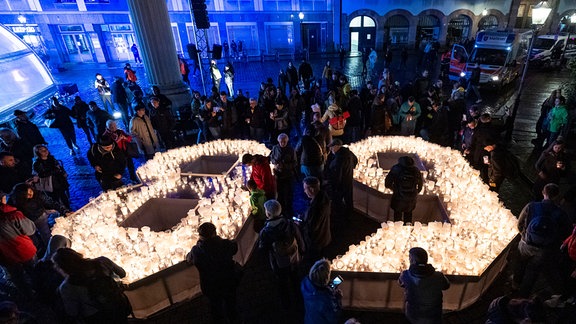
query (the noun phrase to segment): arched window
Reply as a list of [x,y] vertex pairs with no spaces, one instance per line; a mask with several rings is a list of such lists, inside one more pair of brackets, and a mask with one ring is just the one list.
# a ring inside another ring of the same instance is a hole
[[376,23],[372,17],[366,16],[357,16],[352,19],[349,24],[350,32],[350,52],[357,52],[365,48],[375,48],[376,30]]
[[441,24],[439,18],[435,16],[431,15],[424,15],[419,17],[419,20],[417,28],[416,43],[419,44],[424,44],[431,41],[437,41],[439,37]]
[[471,18],[465,15],[460,15],[455,18],[451,19],[448,25],[447,36],[447,41],[450,43],[459,43],[461,40],[466,39],[470,36]]
[[498,21],[497,17],[493,15],[487,15],[480,20],[478,24],[478,31],[485,30],[496,28],[497,28],[499,24]]
[[388,39],[391,44],[407,44],[408,40],[409,28],[410,24],[407,18],[401,15],[395,15],[387,19],[385,23],[385,28],[388,33]]

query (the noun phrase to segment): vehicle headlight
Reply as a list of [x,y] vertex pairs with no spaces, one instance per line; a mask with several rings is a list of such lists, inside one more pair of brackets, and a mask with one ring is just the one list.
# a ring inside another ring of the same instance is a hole
[[500,78],[496,75],[491,77],[492,81],[498,81],[499,79]]
[[461,72],[460,75],[460,77],[465,77],[466,75],[466,73],[465,72]]

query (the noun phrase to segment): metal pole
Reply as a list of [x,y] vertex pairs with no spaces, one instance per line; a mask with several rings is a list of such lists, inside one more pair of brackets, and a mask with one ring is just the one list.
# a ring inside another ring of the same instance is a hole
[[537,36],[538,32],[537,26],[532,29],[532,37],[531,37],[523,71],[519,85],[513,108],[512,113],[509,120],[507,129],[506,134],[506,140],[512,140],[512,134],[517,113],[520,103],[526,74],[527,74],[529,63],[530,54],[532,50],[533,46],[534,40]]
[[196,48],[196,60],[200,73],[203,91],[206,96],[207,92],[206,91],[205,76],[202,57],[203,47],[198,41],[206,43],[206,51],[207,49],[207,39],[206,30],[203,30],[203,39],[198,38],[198,31],[194,17],[193,12],[192,5],[189,1],[190,11],[190,15],[192,23],[193,33],[194,37],[194,41]]

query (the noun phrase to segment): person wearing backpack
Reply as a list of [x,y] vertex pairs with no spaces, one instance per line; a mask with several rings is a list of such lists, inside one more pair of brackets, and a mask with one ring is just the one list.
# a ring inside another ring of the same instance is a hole
[[560,195],[560,187],[555,184],[546,184],[542,192],[544,199],[540,202],[531,202],[525,206],[519,216],[518,223],[518,229],[521,235],[521,239],[518,245],[519,259],[514,272],[514,282],[519,288],[519,295],[529,297],[533,286],[540,274],[544,275],[555,292],[563,291],[558,265],[560,247],[564,239],[570,235],[572,229],[570,217],[554,202]]
[[422,189],[423,185],[423,178],[419,169],[415,166],[415,162],[413,158],[408,156],[403,156],[398,159],[398,163],[392,167],[385,180],[385,186],[393,191],[391,203],[391,207],[394,211],[394,221],[404,221],[404,223],[412,223],[412,211],[416,208],[417,196]]
[[267,254],[270,266],[276,277],[282,303],[287,313],[291,314],[296,312],[291,311],[291,305],[299,304],[298,297],[298,276],[297,272],[300,261],[299,244],[296,233],[296,226],[293,222],[282,215],[282,207],[278,201],[274,200],[268,200],[264,205],[266,216],[266,224],[260,233],[259,240],[259,249]]
[[330,134],[332,138],[336,137],[341,138],[344,134],[344,130],[346,123],[346,119],[350,116],[348,112],[343,112],[341,108],[337,104],[333,103],[328,108],[321,119],[322,124],[327,121],[329,122],[329,126]]
[[93,259],[86,259],[79,253],[69,248],[59,248],[51,258],[57,270],[64,274],[64,280],[58,288],[67,315],[74,319],[76,323],[127,323],[127,317],[131,312],[130,303],[122,291],[121,285],[116,282],[116,278],[122,278],[126,276],[125,270],[106,257],[100,257]]

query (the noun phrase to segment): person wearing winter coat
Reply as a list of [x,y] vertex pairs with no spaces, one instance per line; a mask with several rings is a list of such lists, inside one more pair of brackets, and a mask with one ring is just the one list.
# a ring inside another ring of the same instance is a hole
[[273,123],[273,128],[271,138],[272,143],[276,142],[278,136],[282,133],[289,133],[289,118],[288,109],[286,103],[281,98],[277,98],[275,103],[276,109],[270,113],[270,119]]
[[128,146],[132,141],[132,136],[131,136],[121,129],[118,128],[116,121],[112,120],[107,121],[107,126],[106,130],[103,135],[112,138],[118,147],[124,154],[126,158],[126,162],[127,166],[129,172],[130,180],[134,182],[138,182],[138,178],[135,172],[135,168],[133,158],[127,154]]
[[33,165],[34,174],[41,178],[51,177],[52,187],[52,191],[50,192],[46,191],[46,194],[50,196],[54,201],[62,203],[66,208],[70,209],[69,191],[68,193],[69,184],[67,179],[68,175],[61,162],[59,161],[51,154],[46,145],[36,145],[34,148],[35,159]]
[[215,60],[211,60],[210,67],[210,74],[213,84],[213,92],[215,89],[216,93],[220,93],[220,87],[222,76],[222,75],[217,65]]
[[443,290],[447,290],[450,286],[448,279],[440,272],[436,271],[434,267],[428,263],[428,253],[422,248],[418,247],[410,248],[409,255],[410,266],[408,270],[404,270],[400,275],[399,282],[405,293],[405,301],[404,314],[411,323],[421,323],[442,324],[442,314]]
[[244,165],[251,166],[252,170],[250,178],[255,181],[258,187],[259,188],[265,191],[267,199],[276,199],[276,184],[275,179],[271,172],[269,159],[267,157],[257,154],[254,155],[250,154],[244,154],[242,157],[242,162]]
[[233,256],[238,252],[238,245],[235,241],[224,239],[217,235],[215,226],[211,223],[203,223],[198,228],[199,239],[196,244],[187,255],[186,260],[190,263],[195,265],[198,270],[200,277],[200,285],[202,293],[209,299],[211,309],[211,313],[215,323],[233,323],[236,318],[236,292],[240,279],[236,270],[236,266]]
[[315,137],[316,131],[315,127],[311,124],[306,127],[304,134],[295,148],[297,155],[300,159],[301,173],[305,176],[312,176],[321,179],[323,175],[324,165],[325,162],[323,144]]
[[103,191],[114,190],[120,187],[124,184],[122,180],[122,175],[126,167],[126,159],[125,155],[110,136],[101,136],[98,144],[93,144],[88,152],[87,157],[91,165],[95,170],[95,175],[96,179],[100,184]]
[[320,179],[313,177],[306,177],[303,181],[303,189],[305,194],[311,201],[303,217],[300,226],[302,231],[302,235],[306,245],[306,251],[304,255],[304,264],[309,267],[314,262],[323,256],[325,247],[332,241],[332,236],[330,223],[331,207],[331,202],[328,196],[320,187]]
[[224,80],[227,87],[229,96],[233,97],[235,95],[234,88],[234,81],[235,73],[234,68],[231,62],[229,61],[228,61],[224,68]]
[[351,217],[353,212],[353,173],[354,169],[358,163],[358,159],[355,154],[346,147],[343,147],[343,142],[339,139],[334,139],[328,146],[331,152],[328,157],[325,169],[325,178],[329,185],[332,201],[339,211],[342,205],[342,211],[345,218]]
[[317,260],[311,268],[308,275],[301,281],[301,291],[304,302],[305,311],[304,324],[334,324],[339,323],[340,316],[342,311],[342,303],[341,305],[342,293],[338,288],[330,285],[331,273],[329,261],[325,259]]
[[28,115],[23,111],[19,110],[15,110],[14,115],[16,118],[14,122],[15,123],[15,127],[19,137],[26,142],[30,143],[30,145],[47,144],[43,136],[40,132],[38,127],[34,123],[30,121]]
[[549,135],[545,147],[551,145],[564,130],[565,125],[568,123],[568,112],[566,106],[566,100],[564,96],[560,96],[555,99],[555,106],[548,114],[547,119],[544,123],[547,128]]
[[421,109],[420,105],[416,102],[415,98],[411,96],[406,102],[401,105],[398,115],[399,116],[398,121],[401,127],[401,135],[406,136],[410,136],[415,134],[416,123],[421,114]]
[[87,103],[82,100],[78,95],[74,99],[74,104],[72,107],[72,117],[76,119],[76,124],[78,128],[82,129],[86,136],[89,144],[93,144],[97,137],[96,133],[94,133],[93,129],[88,126],[87,121],[87,113],[90,109]]
[[403,221],[406,223],[412,223],[412,211],[416,208],[417,196],[422,189],[423,185],[423,178],[421,172],[415,165],[414,158],[407,156],[403,156],[398,159],[398,163],[392,167],[385,179],[385,187],[393,190],[393,193],[391,201],[391,207],[394,211],[394,221]]
[[88,103],[90,110],[86,114],[88,126],[92,128],[98,139],[99,139],[106,129],[106,122],[115,118],[106,111],[101,109],[93,100]]
[[175,125],[175,119],[173,115],[172,110],[169,106],[165,106],[161,104],[160,98],[156,97],[151,97],[150,102],[149,111],[150,119],[154,128],[160,136],[160,138],[163,142],[166,149],[170,149],[175,148],[176,144],[174,140],[174,136],[173,129]]
[[37,249],[30,237],[36,232],[36,227],[32,221],[26,217],[17,208],[7,204],[7,198],[5,193],[0,192],[0,266],[10,275],[11,281],[22,293],[32,296],[32,288],[27,282],[26,275],[31,273]]
[[75,155],[74,149],[79,151],[79,147],[76,143],[76,135],[73,124],[71,118],[73,116],[71,110],[66,107],[60,103],[56,97],[51,98],[52,103],[50,108],[44,113],[44,117],[48,119],[54,119],[54,121],[50,127],[58,129],[62,135],[70,151],[70,155]]
[[135,113],[130,122],[130,132],[138,146],[140,153],[144,155],[147,160],[151,159],[159,149],[159,142],[154,128],[150,119],[146,114],[146,109],[144,105],[140,105],[135,108]]
[[29,143],[18,137],[12,129],[8,128],[0,128],[0,152],[10,153],[17,161],[16,168],[19,176],[27,179],[30,177],[32,169],[33,146]]
[[283,207],[286,215],[292,215],[293,211],[292,205],[293,199],[293,192],[292,185],[296,174],[297,160],[295,150],[288,144],[289,140],[289,136],[283,132],[277,139],[279,144],[273,146],[269,156],[270,161],[273,165],[275,179],[277,184],[278,200]]
[[290,91],[295,90],[299,91],[298,86],[298,72],[296,68],[291,61],[289,61],[287,71],[286,69],[287,80],[290,87]]
[[337,104],[333,103],[334,104],[330,104],[321,119],[321,122],[324,123],[328,120],[330,133],[332,137],[340,137],[344,135],[344,130],[346,122],[346,118],[343,114],[342,110]]
[[129,101],[127,92],[124,86],[122,78],[116,77],[114,81],[111,86],[112,100],[116,105],[118,109],[122,115],[122,119],[126,128],[128,125],[130,120]]

